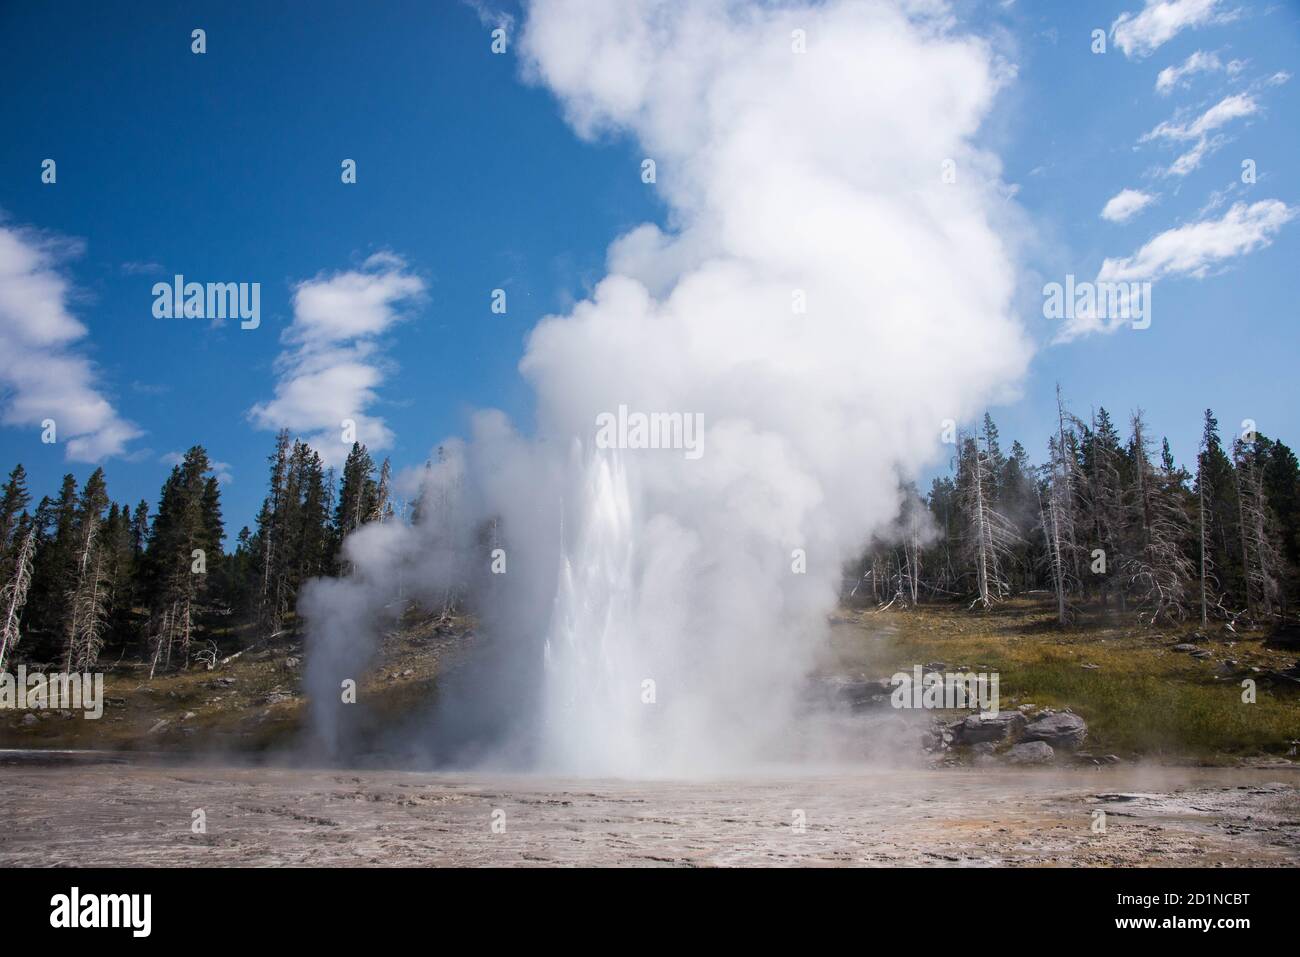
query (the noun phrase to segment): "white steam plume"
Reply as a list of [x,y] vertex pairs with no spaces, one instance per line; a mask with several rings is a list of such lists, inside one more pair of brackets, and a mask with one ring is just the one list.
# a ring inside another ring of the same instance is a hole
[[[304,599],[324,689],[337,689],[339,658],[358,668],[367,653],[357,646],[400,571],[411,598],[447,587],[457,547],[487,633],[487,655],[441,696],[430,739],[439,758],[462,761],[489,755],[585,773],[666,774],[720,771],[788,751],[796,698],[837,597],[842,566],[898,514],[898,480],[934,459],[944,419],[964,420],[1005,392],[1023,371],[1031,351],[1010,309],[1016,270],[1003,236],[1009,214],[995,159],[972,143],[1006,73],[984,41],[956,33],[944,7],[936,3],[765,5],[707,2],[538,0],[530,5],[520,45],[529,77],[553,90],[579,135],[631,134],[657,166],[657,187],[671,207],[671,232],[643,224],[611,244],[608,276],[568,315],[547,318],[534,330],[521,368],[539,395],[536,438],[522,439],[494,412],[478,417],[474,435],[434,475],[454,474],[456,527],[387,525],[363,530],[348,545],[359,581],[317,585]],[[596,449],[596,419],[620,408],[703,417],[702,452]],[[497,516],[509,562],[507,575],[491,577],[477,522]]]

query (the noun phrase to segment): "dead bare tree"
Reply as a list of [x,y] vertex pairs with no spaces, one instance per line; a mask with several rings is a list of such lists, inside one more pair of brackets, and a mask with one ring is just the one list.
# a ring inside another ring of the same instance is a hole
[[20,637],[19,624],[26,602],[32,576],[32,560],[35,548],[35,527],[31,526],[27,532],[15,557],[12,575],[0,593],[0,603],[3,607],[3,620],[0,624],[0,671],[3,671],[6,658],[17,645]]
[[76,576],[68,594],[69,612],[65,635],[65,671],[87,670],[94,666],[103,643],[103,633],[107,618],[110,584],[104,560],[104,550],[98,540],[100,522],[97,514],[91,512],[83,518],[79,547],[75,558]]
[[1246,578],[1247,613],[1252,617],[1271,618],[1276,614],[1280,601],[1280,586],[1277,575],[1282,563],[1274,518],[1264,485],[1264,466],[1257,443],[1237,439],[1233,445],[1234,470],[1237,484],[1243,566]]
[[987,452],[979,448],[973,438],[967,437],[961,443],[958,490],[966,527],[967,549],[974,568],[976,580],[976,595],[970,606],[979,604],[986,609],[1011,593],[1005,571],[1012,558],[1012,547],[1021,541],[1014,524],[994,507],[993,477]]
[[1127,503],[1130,516],[1129,526],[1135,530],[1137,538],[1134,553],[1123,562],[1125,578],[1144,609],[1142,615],[1149,623],[1181,621],[1187,614],[1189,584],[1193,576],[1193,567],[1185,549],[1191,533],[1181,501],[1182,487],[1177,475],[1154,467],[1150,459],[1141,410],[1132,416],[1132,451],[1134,478],[1131,500]]

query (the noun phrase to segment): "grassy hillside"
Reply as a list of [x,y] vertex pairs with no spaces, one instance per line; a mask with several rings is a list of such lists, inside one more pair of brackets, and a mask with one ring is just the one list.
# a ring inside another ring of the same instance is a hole
[[[1263,633],[1233,633],[1213,625],[1201,635],[1193,624],[1176,629],[1136,627],[1130,615],[1118,615],[1062,630],[1056,623],[1050,601],[1031,597],[1004,603],[989,611],[969,611],[958,605],[929,605],[898,611],[848,613],[847,620],[857,626],[859,661],[868,663],[875,677],[933,662],[999,673],[1003,709],[1025,703],[1075,711],[1089,722],[1088,750],[1184,760],[1225,760],[1244,755],[1287,755],[1300,733],[1300,685],[1269,677],[1271,672],[1294,666],[1298,652],[1268,646]],[[1242,703],[1243,679],[1256,680],[1256,704]],[[1172,650],[1179,643],[1191,643],[1209,655],[1201,658]],[[840,639],[841,660],[851,661],[855,649]]]

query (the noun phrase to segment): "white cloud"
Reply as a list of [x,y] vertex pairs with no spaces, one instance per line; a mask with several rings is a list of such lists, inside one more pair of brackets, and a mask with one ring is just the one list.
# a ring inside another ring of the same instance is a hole
[[1092,287],[1098,303],[1114,294],[1119,309],[1099,310],[1092,306],[1078,305],[1056,338],[1056,342],[1066,342],[1095,333],[1109,333],[1132,324],[1123,308],[1140,309],[1142,318],[1151,319],[1151,290],[1140,286],[1160,279],[1185,276],[1200,279],[1207,277],[1215,267],[1270,244],[1275,233],[1300,211],[1277,200],[1266,200],[1251,205],[1236,203],[1220,219],[1199,221],[1167,230],[1155,236],[1130,257],[1105,259]]
[[390,447],[394,436],[383,419],[366,412],[377,400],[388,364],[382,353],[379,338],[406,316],[402,310],[420,298],[425,288],[422,280],[408,271],[404,260],[388,252],[372,255],[360,269],[321,276],[297,284],[293,297],[294,318],[283,338],[288,348],[275,360],[279,377],[272,400],[254,405],[249,414],[256,426],[268,429],[286,428],[308,440],[328,464],[340,464],[349,446],[341,440],[341,423],[348,418],[356,423],[356,439],[375,451]]
[[1256,100],[1248,94],[1233,94],[1221,100],[1189,123],[1179,123],[1165,120],[1143,136],[1140,141],[1164,140],[1174,142],[1195,141],[1194,145],[1178,157],[1165,171],[1166,175],[1182,176],[1196,169],[1207,155],[1222,146],[1228,140],[1222,135],[1209,135],[1236,119],[1258,114],[1260,108]]
[[1178,88],[1190,85],[1189,78],[1199,73],[1226,71],[1230,75],[1238,74],[1246,64],[1240,60],[1231,60],[1225,64],[1216,53],[1208,53],[1198,50],[1190,55],[1182,64],[1163,68],[1157,76],[1156,91],[1162,95],[1168,95]]
[[68,460],[91,462],[123,454],[126,444],[143,433],[134,424],[123,419],[101,392],[93,363],[73,349],[89,330],[67,310],[72,287],[57,268],[60,259],[79,251],[77,245],[53,240],[14,228],[0,226],[0,388],[5,392],[0,420],[9,425],[39,429],[46,418],[55,420],[58,440],[65,443]]
[[515,18],[512,14],[482,0],[462,0],[463,3],[474,11],[482,25],[489,28],[500,28],[505,30],[508,36],[514,32]]
[[1147,207],[1157,198],[1153,195],[1142,191],[1125,188],[1108,201],[1101,212],[1101,218],[1111,222],[1120,223],[1127,221]]
[[1201,26],[1213,22],[1222,22],[1233,15],[1218,12],[1218,0],[1147,0],[1144,8],[1138,13],[1123,12],[1111,25],[1111,35],[1116,46],[1129,58],[1142,58],[1149,55],[1184,29]]
[[1182,275],[1203,279],[1215,265],[1267,246],[1276,232],[1300,211],[1278,200],[1264,200],[1252,204],[1236,203],[1219,219],[1201,221],[1170,229],[1156,236],[1145,244],[1131,257],[1105,260],[1098,276],[1098,281],[1142,281]]
[[1249,94],[1236,94],[1226,97],[1211,107],[1189,124],[1180,124],[1165,120],[1142,137],[1144,141],[1154,139],[1191,140],[1199,138],[1235,119],[1255,114],[1259,108],[1257,103]]

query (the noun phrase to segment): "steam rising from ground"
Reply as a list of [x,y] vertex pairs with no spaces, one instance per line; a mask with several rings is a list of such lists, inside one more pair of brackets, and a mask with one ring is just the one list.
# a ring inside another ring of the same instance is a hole
[[[485,636],[482,655],[445,688],[425,739],[434,756],[448,762],[492,761],[586,773],[673,774],[735,769],[790,750],[800,689],[836,601],[843,564],[898,515],[898,481],[934,458],[943,419],[965,420],[1017,379],[1030,350],[1010,310],[1015,265],[1000,234],[1007,209],[995,159],[971,144],[1006,72],[983,41],[957,35],[941,5],[839,3],[775,7],[716,2],[539,0],[531,5],[519,45],[529,79],[551,88],[579,136],[630,135],[656,164],[657,188],[670,206],[669,231],[643,224],[612,242],[607,277],[569,315],[548,317],[533,331],[521,368],[539,396],[535,435],[525,439],[497,412],[480,413],[469,442],[455,445],[427,478],[425,500],[441,503],[420,525],[369,525],[347,542],[354,578],[314,583],[301,603],[313,634],[309,679],[325,743],[342,748],[338,681],[361,672],[381,622],[407,598],[434,599],[450,586],[468,587]],[[703,415],[703,454],[697,460],[678,449],[597,449],[596,418],[621,406],[640,411]],[[491,575],[483,523],[492,518],[507,556],[507,574]]]

